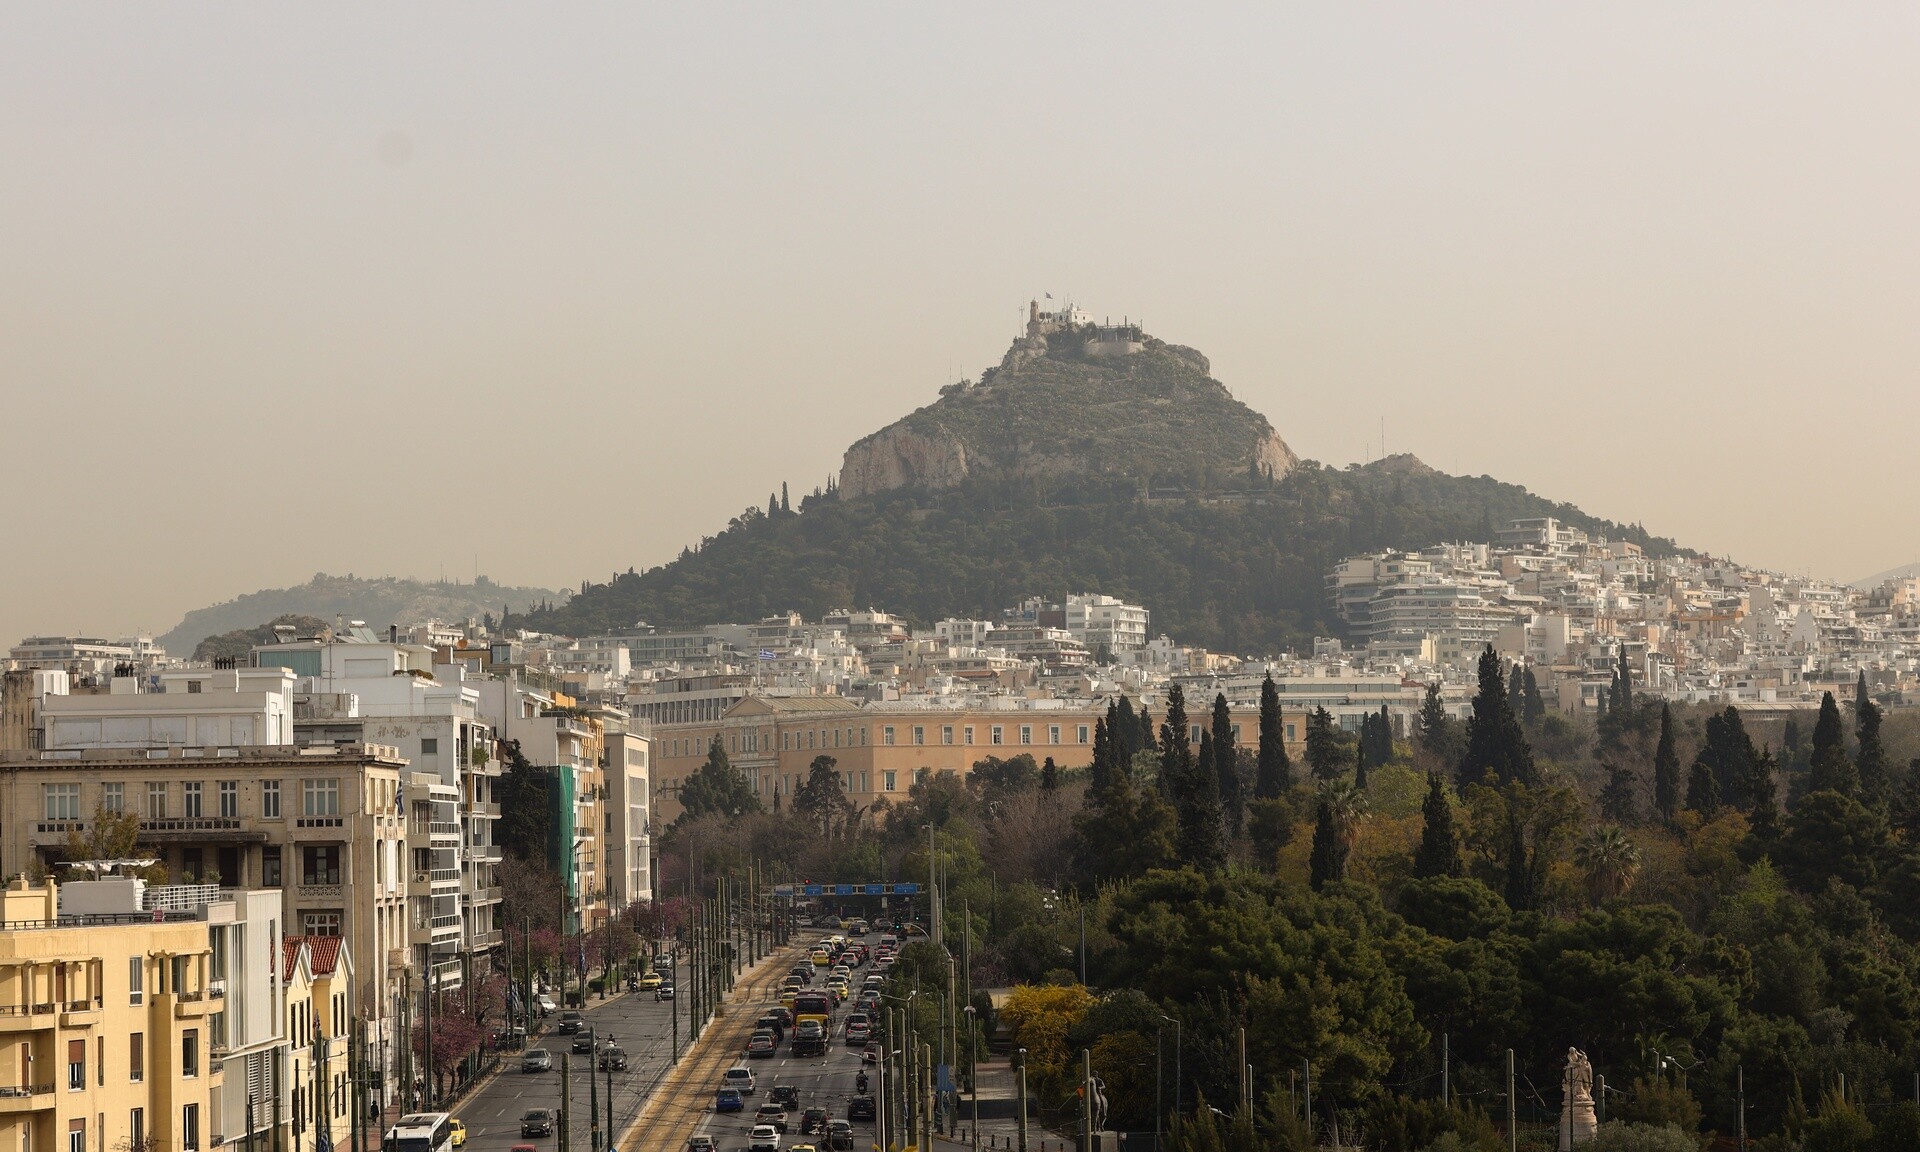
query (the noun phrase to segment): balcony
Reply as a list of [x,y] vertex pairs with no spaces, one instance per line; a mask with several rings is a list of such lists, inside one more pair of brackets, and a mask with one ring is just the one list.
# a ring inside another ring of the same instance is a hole
[[22,1085],[0,1086],[0,1115],[13,1114],[52,1109],[55,1104],[55,1084],[49,1083],[30,1086]]
[[486,950],[501,947],[504,942],[504,933],[499,929],[492,929],[475,934],[470,937],[470,947],[477,951]]
[[0,1005],[0,1033],[29,1031],[55,1027],[57,1023],[56,1011],[59,1005],[49,1003],[30,1005]]
[[468,805],[468,814],[474,817],[486,819],[497,819],[502,816],[501,807],[497,802],[476,802]]
[[499,845],[488,844],[486,845],[472,845],[463,850],[466,860],[471,863],[500,863],[503,858],[503,850]]
[[296,898],[300,900],[339,900],[343,898],[344,887],[336,883],[329,884],[317,883],[303,883],[295,888]]

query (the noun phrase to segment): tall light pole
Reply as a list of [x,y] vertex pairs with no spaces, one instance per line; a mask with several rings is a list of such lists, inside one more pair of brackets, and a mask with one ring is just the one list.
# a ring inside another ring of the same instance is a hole
[[1163,1014],[1160,1018],[1164,1021],[1175,1025],[1176,1031],[1176,1081],[1175,1098],[1173,1112],[1176,1119],[1180,1116],[1182,1099],[1182,1068],[1181,1064],[1182,1050],[1182,1026],[1180,1020]]
[[973,1152],[979,1152],[979,1117],[975,1042],[976,1036],[975,1025],[976,1009],[970,1002],[963,1009],[967,1025],[968,1076],[971,1101],[971,1118],[970,1141]]

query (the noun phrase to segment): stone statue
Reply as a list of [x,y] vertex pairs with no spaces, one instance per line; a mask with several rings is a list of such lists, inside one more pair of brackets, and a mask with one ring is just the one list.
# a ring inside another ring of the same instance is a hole
[[1594,1076],[1591,1064],[1585,1054],[1576,1048],[1569,1048],[1563,1079],[1563,1107],[1559,1136],[1559,1152],[1570,1152],[1574,1146],[1595,1139],[1597,1123],[1593,1094]]

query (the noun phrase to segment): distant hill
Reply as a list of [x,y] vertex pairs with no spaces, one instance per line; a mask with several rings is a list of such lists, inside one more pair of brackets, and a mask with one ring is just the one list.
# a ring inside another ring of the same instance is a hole
[[1851,582],[1852,586],[1860,589],[1871,590],[1888,581],[1920,575],[1920,561],[1882,572],[1875,575],[1858,579]]
[[1449,476],[1405,455],[1342,470],[1294,459],[1267,422],[1207,377],[1204,356],[1155,342],[1114,369],[1022,341],[985,387],[944,389],[942,399],[850,448],[839,487],[804,499],[797,510],[750,508],[671,563],[583,588],[565,604],[514,623],[577,635],[647,622],[664,628],[749,620],[792,609],[814,619],[834,608],[881,606],[924,624],[949,616],[981,618],[1028,596],[1096,590],[1148,606],[1155,630],[1217,650],[1256,654],[1305,647],[1315,635],[1339,635],[1323,585],[1331,564],[1356,553],[1461,540],[1486,541],[1510,519],[1552,515],[1598,536],[1635,542],[1656,555],[1679,551],[1674,543],[1488,478]]
[[433,583],[389,577],[365,578],[330,576],[322,572],[302,586],[253,592],[222,604],[188,612],[182,622],[157,640],[173,655],[187,655],[206,639],[257,630],[280,617],[313,617],[332,625],[337,617],[343,620],[360,619],[375,629],[427,620],[458,621],[490,613],[498,617],[507,606],[522,612],[545,601],[563,603],[569,593],[543,589],[500,586],[482,576],[473,583]]

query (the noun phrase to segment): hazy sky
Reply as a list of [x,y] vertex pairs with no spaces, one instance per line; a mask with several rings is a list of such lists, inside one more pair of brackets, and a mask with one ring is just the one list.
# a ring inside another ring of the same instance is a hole
[[1484,472],[1749,562],[1848,579],[1920,558],[1920,488],[1911,479],[1920,334],[1920,10],[1911,5],[1609,4],[1195,6],[934,6],[11,5],[0,16],[0,446],[9,482],[0,547],[0,645],[28,631],[167,629],[186,609],[329,572],[493,578],[558,586],[662,561],[786,479],[805,491],[838,468],[844,446],[999,358],[1026,298],[1047,290],[1210,354],[1216,373],[1306,457],[1345,464],[1387,445],[1449,471]]

